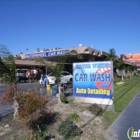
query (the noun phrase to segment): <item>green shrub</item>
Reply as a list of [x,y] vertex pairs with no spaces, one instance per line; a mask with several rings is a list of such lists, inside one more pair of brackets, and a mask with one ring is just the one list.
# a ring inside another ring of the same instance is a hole
[[40,127],[39,126],[38,124],[37,126],[38,130],[35,132],[36,138],[39,140],[44,140],[46,138],[47,132],[48,131],[42,131]]
[[89,106],[88,109],[88,110],[92,112],[92,114],[96,115],[96,116],[100,114],[102,112],[102,108],[96,104],[93,104]]
[[71,120],[67,118],[67,119],[60,124],[58,128],[59,135],[60,133],[63,137],[64,135],[65,140],[66,139],[70,137],[80,136],[83,131],[76,125],[72,122],[74,121],[71,121]]
[[60,95],[60,98],[61,102],[66,103],[68,103],[67,97],[63,95]]
[[73,121],[78,121],[79,117],[79,115],[75,112],[73,113],[72,113],[67,117]]

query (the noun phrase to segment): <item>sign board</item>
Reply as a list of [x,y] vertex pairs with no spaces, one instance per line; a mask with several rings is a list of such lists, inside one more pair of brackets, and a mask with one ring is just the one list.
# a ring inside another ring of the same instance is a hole
[[56,56],[69,54],[69,50],[56,50],[58,51],[53,51],[43,52],[39,52],[35,53],[25,54],[25,58],[32,58],[45,57]]
[[87,62],[77,63],[73,63],[73,93],[75,100],[79,102],[94,103],[106,105],[113,105],[113,65],[112,61],[105,61],[101,62]]
[[123,61],[130,62],[140,62],[140,54],[121,54],[121,57]]

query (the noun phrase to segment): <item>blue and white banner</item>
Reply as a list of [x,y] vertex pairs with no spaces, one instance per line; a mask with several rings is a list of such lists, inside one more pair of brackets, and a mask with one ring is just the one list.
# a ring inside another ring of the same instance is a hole
[[59,50],[57,51],[53,51],[43,52],[39,52],[35,53],[25,54],[25,58],[34,58],[43,57],[47,57],[56,56],[69,54],[69,50]]
[[[73,93],[74,97],[78,97],[78,100],[83,99],[83,102],[85,99],[87,103],[88,102],[87,98],[90,100],[94,98],[97,102],[95,103],[98,103],[98,101],[103,101],[103,99],[107,99],[106,102],[109,98],[109,100],[113,98],[113,65],[112,61],[104,61],[102,62],[89,62],[77,63],[73,63]],[[104,102],[102,103],[99,104],[108,104]],[[98,100],[99,99],[101,100]]]

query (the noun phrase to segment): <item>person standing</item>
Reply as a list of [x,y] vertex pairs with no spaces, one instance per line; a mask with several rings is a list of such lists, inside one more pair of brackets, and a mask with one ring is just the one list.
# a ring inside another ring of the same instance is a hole
[[43,77],[43,86],[46,87],[49,83],[49,82],[48,78],[46,74],[44,74]]
[[39,69],[36,76],[38,82],[39,81],[41,77],[41,71]]

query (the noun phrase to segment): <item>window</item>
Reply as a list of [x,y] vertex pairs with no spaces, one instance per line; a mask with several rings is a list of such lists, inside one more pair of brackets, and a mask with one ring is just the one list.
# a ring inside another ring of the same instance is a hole
[[66,72],[62,72],[63,77],[64,76],[71,75],[70,73]]

